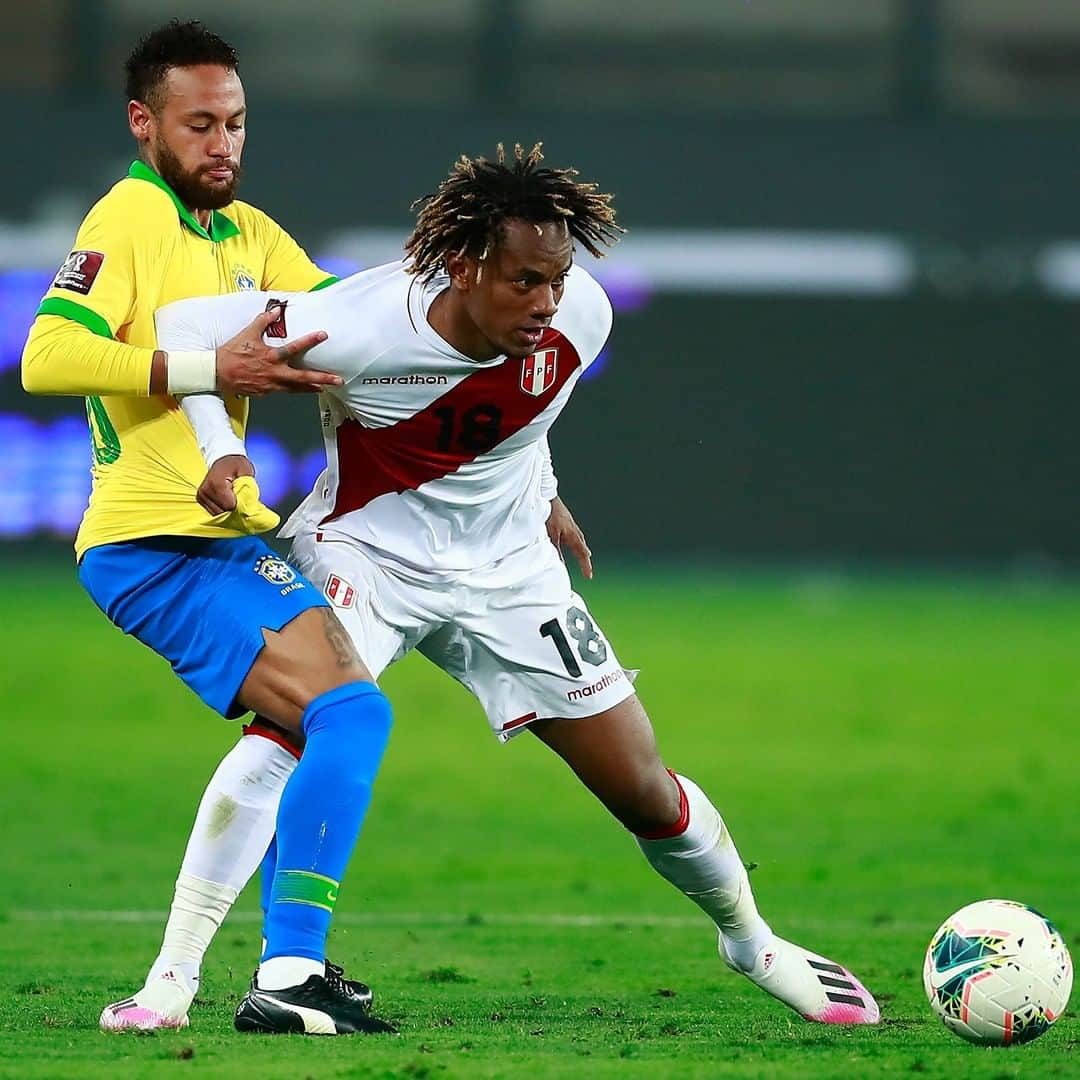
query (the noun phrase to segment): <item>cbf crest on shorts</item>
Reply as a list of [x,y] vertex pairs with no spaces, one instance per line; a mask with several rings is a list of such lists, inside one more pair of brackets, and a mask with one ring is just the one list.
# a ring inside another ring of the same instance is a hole
[[524,392],[533,396],[539,396],[552,386],[556,378],[558,357],[558,348],[552,348],[539,351],[523,360],[520,385]]
[[264,555],[259,558],[254,567],[255,572],[268,581],[276,585],[286,585],[292,583],[296,577],[296,572],[287,562],[274,556]]

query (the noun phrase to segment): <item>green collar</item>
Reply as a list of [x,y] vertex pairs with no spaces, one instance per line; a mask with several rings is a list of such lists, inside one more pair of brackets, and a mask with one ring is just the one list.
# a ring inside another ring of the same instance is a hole
[[197,235],[213,242],[219,242],[240,234],[239,228],[233,221],[217,210],[211,211],[209,230],[203,227],[187,208],[183,205],[176,194],[162,178],[141,160],[134,160],[128,171],[128,177],[147,181],[158,187],[168,195],[176,207],[180,220]]

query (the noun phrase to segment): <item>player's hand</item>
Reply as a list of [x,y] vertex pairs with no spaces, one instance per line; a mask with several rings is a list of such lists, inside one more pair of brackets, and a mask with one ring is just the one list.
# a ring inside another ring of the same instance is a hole
[[281,347],[268,346],[264,340],[264,332],[280,317],[280,308],[273,308],[258,315],[249,326],[216,350],[217,374],[217,388],[219,392],[252,397],[274,392],[318,392],[326,387],[339,386],[343,381],[339,376],[322,371],[297,369],[293,365],[328,336],[324,331],[311,332]]
[[237,501],[234,485],[235,480],[241,477],[255,477],[255,470],[253,464],[247,457],[240,455],[227,455],[214,462],[196,493],[197,502],[212,516],[227,514],[236,509]]
[[197,500],[214,518],[216,524],[252,535],[260,534],[276,527],[280,522],[279,516],[260,501],[260,493],[254,477],[254,467],[247,457],[240,455],[228,455],[219,459],[213,464],[196,495]]
[[581,569],[583,576],[587,579],[593,579],[593,571],[591,553],[583,533],[567,507],[559,497],[551,500],[551,511],[546,523],[547,532],[551,541],[559,552],[565,547],[574,555]]

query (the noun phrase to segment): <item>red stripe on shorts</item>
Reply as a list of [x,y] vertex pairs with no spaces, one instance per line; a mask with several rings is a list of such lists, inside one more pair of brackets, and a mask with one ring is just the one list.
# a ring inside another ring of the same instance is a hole
[[500,729],[501,733],[510,730],[537,719],[537,714],[533,712],[517,718],[503,725]]

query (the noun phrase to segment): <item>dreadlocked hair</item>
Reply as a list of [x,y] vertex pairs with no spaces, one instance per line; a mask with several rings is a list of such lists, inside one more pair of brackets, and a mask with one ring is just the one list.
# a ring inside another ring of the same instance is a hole
[[405,244],[409,272],[426,281],[438,274],[449,255],[472,256],[483,262],[497,245],[504,223],[515,218],[535,225],[564,220],[571,237],[597,258],[626,231],[616,224],[611,194],[598,193],[598,184],[576,182],[577,170],[542,167],[542,143],[536,143],[528,154],[517,144],[510,163],[500,142],[495,160],[462,156],[434,192],[415,201],[411,208],[418,212],[415,228]]

